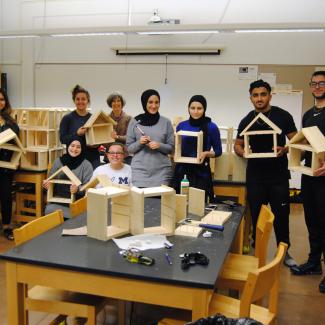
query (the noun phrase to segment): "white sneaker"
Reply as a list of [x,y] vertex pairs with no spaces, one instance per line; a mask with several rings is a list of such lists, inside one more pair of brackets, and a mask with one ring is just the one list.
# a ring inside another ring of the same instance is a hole
[[284,259],[284,262],[283,262],[285,266],[290,267],[296,266],[297,265],[296,261],[292,258],[288,252],[287,252]]

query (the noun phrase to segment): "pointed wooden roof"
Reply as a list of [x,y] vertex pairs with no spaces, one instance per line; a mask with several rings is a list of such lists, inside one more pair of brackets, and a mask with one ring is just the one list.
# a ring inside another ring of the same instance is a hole
[[274,130],[277,134],[281,134],[282,132],[282,130],[277,126],[268,118],[262,113],[257,114],[255,117],[246,127],[241,133],[240,136],[241,136],[248,132],[248,131],[252,126],[252,125],[260,119],[262,120]]
[[304,128],[300,131],[289,141],[289,145],[292,144],[296,144],[300,143],[304,140],[306,139],[316,153],[325,152],[325,137],[322,133],[317,126],[311,126],[313,127]]
[[104,112],[102,111],[100,111],[92,115],[91,116],[84,125],[84,127],[88,128],[93,126],[95,124],[107,124],[107,123],[115,125],[117,124],[113,119]]
[[78,186],[81,185],[81,182],[67,166],[64,166],[58,170],[50,176],[47,180],[51,180],[56,178],[57,175],[62,172],[63,173],[65,174],[72,183],[73,184]]
[[12,140],[13,140],[18,148],[21,149],[22,152],[25,153],[25,150],[16,133],[10,129],[8,129],[0,133],[0,146],[7,143]]

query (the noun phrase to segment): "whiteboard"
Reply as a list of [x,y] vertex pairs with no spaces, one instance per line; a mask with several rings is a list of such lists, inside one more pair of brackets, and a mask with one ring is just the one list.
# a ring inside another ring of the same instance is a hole
[[[281,107],[289,112],[293,117],[296,126],[299,131],[301,129],[302,111],[303,91],[289,91],[285,92],[278,92],[272,93],[272,105]],[[301,173],[297,172],[292,172],[291,170],[290,188],[294,188],[299,189],[301,188]]]
[[[175,116],[188,116],[187,106],[191,95],[202,94],[207,98],[207,110],[206,115],[211,117],[214,122],[220,126],[237,127],[240,121],[252,108],[249,98],[249,84],[256,79],[257,75],[246,79],[239,76],[239,65],[175,64],[130,64],[35,64],[35,102],[38,107],[46,107],[50,106],[59,107],[65,106],[72,107],[71,90],[75,85],[79,84],[89,90],[91,98],[91,108],[95,111],[102,109],[107,110],[106,98],[113,91],[118,90],[125,96],[126,102],[125,112],[133,116],[143,112],[140,99],[141,93],[148,88],[153,88],[158,90],[161,96],[160,114],[173,120]],[[257,72],[257,66],[248,66],[254,68]]]

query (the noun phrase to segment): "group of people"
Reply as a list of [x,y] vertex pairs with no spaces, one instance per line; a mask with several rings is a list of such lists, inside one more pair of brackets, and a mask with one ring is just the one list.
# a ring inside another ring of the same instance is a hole
[[[154,89],[145,90],[141,96],[141,102],[144,112],[132,118],[123,111],[125,100],[121,94],[116,92],[108,96],[107,103],[112,110],[109,116],[117,123],[111,135],[115,142],[106,145],[107,164],[101,166],[98,148],[86,145],[85,134],[87,130],[84,125],[91,115],[87,109],[90,103],[90,96],[87,90],[77,85],[72,92],[72,98],[77,109],[64,116],[60,124],[60,141],[67,146],[67,153],[55,161],[50,172],[50,176],[63,166],[68,166],[80,180],[83,185],[98,175],[106,174],[114,183],[133,185],[141,188],[165,185],[171,185],[179,194],[181,181],[186,174],[191,186],[205,190],[207,199],[214,200],[213,187],[209,159],[222,155],[222,148],[218,126],[206,115],[207,101],[203,95],[191,96],[188,105],[189,118],[177,125],[176,131],[203,131],[203,150],[199,155],[200,164],[177,163],[173,166],[170,156],[174,150],[174,132],[171,121],[160,114],[160,94]],[[289,225],[290,206],[289,201],[289,177],[286,138],[290,140],[297,132],[293,118],[288,112],[271,104],[271,86],[261,79],[250,84],[250,99],[254,107],[240,122],[234,148],[237,155],[245,157],[244,138],[240,134],[255,118],[261,112],[282,131],[277,137],[277,158],[248,158],[246,180],[248,200],[251,211],[254,232],[253,237],[254,241],[258,215],[262,204],[270,204],[275,217],[274,227],[277,244],[284,242],[290,246]],[[310,253],[307,263],[298,265],[287,252],[285,263],[291,270],[293,275],[322,274],[321,257],[325,255],[325,208],[321,201],[325,196],[325,162],[321,160],[314,176],[302,175],[302,191],[306,224],[309,233]],[[317,71],[311,76],[310,88],[315,100],[315,105],[303,115],[302,127],[317,126],[325,136],[325,71]],[[0,187],[2,222],[4,233],[8,239],[12,239],[12,231],[9,226],[11,215],[11,186],[13,178],[13,170],[0,167],[0,177],[7,186]],[[18,135],[19,127],[11,115],[11,109],[7,95],[0,90],[0,131],[10,128]],[[268,134],[249,137],[249,146],[253,152],[273,152],[273,136]],[[197,141],[196,137],[182,136],[182,156],[193,157],[197,156]],[[67,189],[59,186],[56,190],[68,196],[74,194],[78,197],[84,195],[77,186],[72,185]],[[252,130],[266,130],[271,127],[263,120],[257,120],[251,127]],[[3,148],[0,152],[0,160],[10,160],[9,153]],[[46,214],[58,208],[55,204],[47,204]],[[325,277],[318,287],[325,294]],[[306,165],[310,164],[311,156],[307,151],[305,157]],[[44,188],[48,188],[48,182],[44,182]],[[64,215],[68,216],[67,208]]]

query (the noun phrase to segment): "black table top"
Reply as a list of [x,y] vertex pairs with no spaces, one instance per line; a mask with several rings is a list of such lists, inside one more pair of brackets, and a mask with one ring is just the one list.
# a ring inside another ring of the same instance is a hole
[[[155,258],[155,265],[147,266],[128,262],[119,254],[120,250],[112,240],[105,242],[83,236],[61,236],[62,229],[79,227],[86,224],[86,217],[82,216],[71,219],[61,225],[35,238],[0,255],[3,260],[12,261],[75,271],[106,275],[186,286],[202,288],[213,288],[217,277],[234,238],[244,212],[244,207],[237,207],[232,210],[232,215],[225,224],[224,232],[214,231],[212,238],[205,238],[201,235],[197,238],[178,236],[171,236],[167,239],[175,245],[168,252],[173,263],[169,265],[165,256],[165,249],[145,250],[143,255]],[[206,255],[210,261],[209,266],[194,265],[184,272],[181,268],[181,259],[179,255],[186,252],[200,252]],[[151,207],[145,218],[152,220],[152,216],[157,215]],[[224,210],[228,207],[220,205],[217,210]],[[160,205],[160,200],[154,199],[154,205]]]

